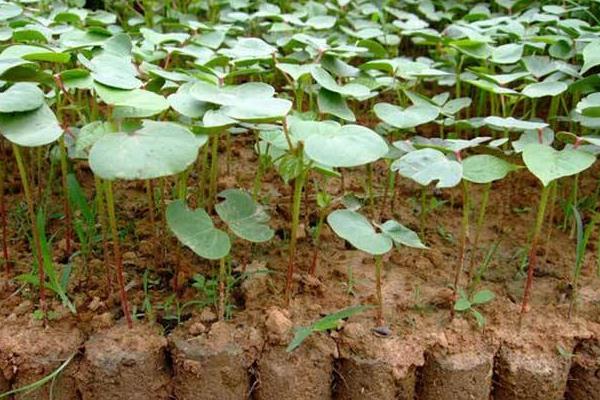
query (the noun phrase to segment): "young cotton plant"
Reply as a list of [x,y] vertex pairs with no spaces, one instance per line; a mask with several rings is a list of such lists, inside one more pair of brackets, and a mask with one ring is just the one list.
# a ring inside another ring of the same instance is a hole
[[533,283],[533,276],[537,258],[537,246],[542,229],[551,186],[555,181],[563,177],[575,175],[591,167],[597,158],[592,154],[574,147],[557,150],[550,146],[539,143],[533,143],[526,146],[523,150],[522,155],[525,165],[530,172],[540,180],[542,187],[534,228],[529,248],[527,276],[521,309],[519,320],[520,327],[524,315],[528,310],[528,305]]
[[[227,278],[226,273],[226,258],[230,255],[231,245],[231,240],[228,234],[215,226],[211,218],[205,210],[200,208],[195,210],[189,209],[183,200],[177,200],[168,205],[166,217],[169,228],[180,241],[200,257],[210,260],[219,260],[219,318],[224,319],[226,312],[225,307],[227,294],[225,292]],[[274,232],[268,225],[269,217],[261,205],[255,202],[247,192],[236,189],[228,189],[218,195],[225,200],[215,205],[215,209],[219,217],[236,236],[244,240],[255,243],[267,242],[273,237]]]
[[358,212],[346,209],[333,211],[327,218],[328,224],[339,237],[347,241],[356,248],[375,257],[375,271],[377,310],[377,323],[381,325],[385,324],[382,288],[382,278],[383,256],[393,249],[394,245],[399,246],[406,246],[419,249],[427,248],[421,241],[416,233],[394,220],[389,220],[380,225],[372,223],[364,216]]

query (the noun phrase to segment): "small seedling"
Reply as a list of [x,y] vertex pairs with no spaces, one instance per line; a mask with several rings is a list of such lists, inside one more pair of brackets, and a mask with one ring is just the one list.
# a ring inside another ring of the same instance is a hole
[[461,313],[470,313],[475,319],[480,328],[484,326],[486,322],[486,320],[482,313],[475,308],[482,305],[483,305],[492,301],[496,297],[492,291],[484,289],[473,294],[470,298],[464,290],[459,290],[459,297],[454,305],[454,310]]
[[300,346],[304,340],[314,333],[338,329],[343,320],[360,313],[371,307],[360,305],[358,306],[350,307],[326,316],[307,327],[301,327],[297,328],[294,337],[286,349],[287,352],[292,352]]

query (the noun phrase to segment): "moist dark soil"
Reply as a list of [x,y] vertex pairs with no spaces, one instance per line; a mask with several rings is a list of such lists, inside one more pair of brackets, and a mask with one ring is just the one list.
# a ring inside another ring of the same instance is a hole
[[[460,190],[429,191],[439,204],[427,217],[424,235],[429,250],[396,249],[384,258],[383,279],[385,330],[377,326],[374,307],[347,320],[336,330],[311,335],[295,352],[285,351],[297,326],[306,326],[325,315],[356,304],[375,304],[374,259],[339,240],[325,225],[319,247],[315,277],[308,274],[316,252],[309,233],[317,218],[314,187],[310,185],[304,202],[292,302],[287,307],[284,297],[291,192],[274,171],[267,171],[261,186],[261,200],[267,207],[278,235],[267,245],[251,245],[237,241],[233,245],[232,274],[242,282],[230,290],[231,319],[218,322],[214,304],[181,307],[189,301],[207,300],[192,284],[192,275],[214,276],[217,266],[180,247],[158,220],[154,228],[150,226],[143,184],[122,182],[115,185],[123,244],[127,294],[138,318],[128,330],[119,307],[111,253],[104,259],[101,242],[89,258],[71,257],[73,271],[67,292],[79,311],[74,316],[54,298],[49,304],[54,313],[47,325],[32,316],[37,307],[37,291],[13,278],[30,271],[32,259],[28,243],[21,239],[27,230],[16,173],[8,183],[11,271],[1,273],[0,290],[0,392],[20,388],[51,373],[73,355],[72,361],[56,380],[31,393],[16,395],[16,399],[51,399],[102,399],[146,400],[171,399],[487,399],[600,399],[600,281],[596,275],[594,236],[588,249],[580,285],[577,313],[568,319],[575,245],[571,219],[565,221],[561,202],[556,203],[539,249],[531,306],[519,330],[518,319],[524,283],[523,264],[541,186],[523,170],[492,186],[490,204],[477,249],[469,248],[466,265],[479,269],[488,250],[497,247],[485,270],[481,270],[475,287],[494,291],[496,299],[478,308],[487,322],[480,328],[470,313],[451,313],[454,298],[451,287],[459,258],[461,199]],[[418,199],[420,189],[403,178],[382,206],[385,165],[375,166],[375,207],[366,205],[363,211],[373,219],[395,219],[419,232]],[[251,187],[256,171],[256,157],[241,137],[234,142],[229,173],[223,155],[219,188]],[[363,193],[364,184],[361,172],[345,171],[344,181],[330,179],[327,190],[336,197],[348,192]],[[63,219],[50,219],[54,260],[60,273],[67,259]],[[595,191],[598,169],[580,176],[580,197]],[[84,188],[93,188],[93,175],[83,164],[75,171]],[[559,198],[566,198],[573,181],[566,179],[559,188]],[[475,212],[483,189],[471,184]],[[61,210],[60,192],[55,193],[52,207]],[[150,280],[145,291],[142,276],[147,269]],[[461,286],[469,284],[467,272],[461,276]],[[195,171],[190,179],[190,193],[196,183]],[[175,182],[166,180],[165,194]],[[476,226],[471,223],[471,241]]]

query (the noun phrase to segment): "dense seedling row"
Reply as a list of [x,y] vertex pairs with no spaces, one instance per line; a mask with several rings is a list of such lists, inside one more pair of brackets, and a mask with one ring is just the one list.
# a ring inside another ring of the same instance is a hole
[[[2,259],[7,275],[39,289],[39,318],[52,319],[47,296],[56,296],[74,313],[78,312],[66,287],[75,257],[84,265],[94,255],[103,257],[107,292],[119,291],[123,315],[130,326],[140,313],[129,305],[121,244],[124,223],[118,199],[126,181],[139,181],[146,191],[147,218],[156,246],[155,267],[164,262],[166,252],[184,256],[172,237],[215,266],[215,276],[196,276],[193,285],[213,299],[181,306],[214,306],[222,320],[231,316],[230,292],[242,277],[232,271],[237,245],[259,248],[276,237],[268,216],[277,206],[290,209],[283,238],[288,254],[285,284],[280,293],[286,305],[295,297],[294,274],[316,275],[328,262],[320,259],[321,235],[325,225],[352,246],[374,257],[377,325],[385,326],[381,274],[384,255],[410,247],[428,251],[427,229],[434,192],[450,190],[461,200],[461,231],[455,259],[453,313],[470,313],[481,326],[485,321],[477,306],[493,301],[494,293],[479,285],[481,265],[487,261],[480,240],[495,182],[530,173],[539,179],[539,199],[522,275],[524,288],[521,316],[528,310],[538,250],[559,212],[577,237],[577,260],[572,277],[571,312],[575,311],[579,278],[587,245],[597,224],[598,189],[582,194],[579,175],[593,166],[600,148],[600,137],[594,135],[600,124],[600,37],[598,4],[592,1],[570,2],[497,0],[493,2],[414,1],[376,2],[355,0],[319,1],[105,1],[100,10],[85,9],[82,1],[37,1],[0,2],[0,92]],[[419,225],[410,229],[398,220],[398,186],[415,182]],[[275,171],[290,190],[289,204],[272,204],[262,184],[265,174]],[[256,168],[254,182],[246,188],[235,182],[223,191],[218,182],[232,168]],[[300,331],[291,349],[312,331],[332,329],[337,321],[365,308],[351,308]],[[14,258],[8,243],[27,239],[33,256],[30,265]],[[233,144],[246,146],[258,156],[256,165],[241,167],[232,152]],[[305,229],[313,249],[311,261],[299,267],[297,250]],[[328,190],[333,183],[345,189],[348,181],[361,182],[365,190],[336,197]],[[16,231],[7,228],[9,216],[20,211],[28,226]],[[179,265],[169,265],[174,293],[180,292]],[[9,200],[8,181],[20,181],[21,191]],[[64,241],[64,260],[52,256],[57,241]],[[144,290],[148,291],[148,275],[143,276]]]

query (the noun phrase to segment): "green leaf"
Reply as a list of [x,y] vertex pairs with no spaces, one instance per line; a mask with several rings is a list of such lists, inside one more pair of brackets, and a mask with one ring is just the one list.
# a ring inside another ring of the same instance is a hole
[[391,239],[384,235],[376,232],[374,228],[364,216],[357,212],[349,210],[336,210],[328,215],[327,222],[335,233],[340,237],[349,242],[358,249],[372,255],[381,255],[386,253],[391,250],[393,245]]
[[95,174],[104,179],[125,179],[129,180],[142,179],[150,179],[177,174],[183,171],[196,161],[198,150],[206,141],[206,137],[197,137],[183,127],[174,123],[144,120],[142,128],[130,133],[121,132],[102,136],[93,146],[89,155],[90,166]]
[[410,106],[405,109],[386,103],[379,103],[374,106],[374,111],[378,118],[390,125],[399,129],[409,129],[435,120],[439,116],[440,111],[438,107],[423,104]]
[[348,96],[356,98],[364,97],[369,95],[370,91],[367,87],[360,84],[352,83],[344,85],[339,85],[326,70],[319,66],[313,66],[311,73],[316,82],[322,87],[332,92],[338,93],[344,96]]
[[510,117],[505,118],[496,116],[490,116],[485,118],[484,119],[484,123],[493,127],[501,129],[506,129],[518,131],[540,129],[542,129],[548,126],[548,124],[543,122],[525,121],[517,119]]
[[303,77],[311,74],[312,65],[308,64],[297,64],[281,63],[277,63],[276,66],[279,69],[290,76],[293,80],[297,82]]
[[228,255],[231,247],[230,239],[226,233],[216,228],[207,213],[202,209],[190,210],[181,199],[173,202],[167,207],[166,214],[167,224],[178,240],[188,247],[201,257],[213,260],[220,259]]
[[94,121],[82,127],[77,135],[75,145],[75,158],[87,158],[89,150],[101,137],[114,132],[112,126],[109,122],[98,121]]
[[475,293],[472,299],[472,303],[475,305],[479,305],[487,303],[491,301],[495,298],[495,294],[490,290],[484,289],[486,290],[482,290]]
[[153,92],[141,89],[127,90],[117,89],[97,84],[94,87],[100,98],[106,103],[114,106],[112,117],[117,118],[140,118],[149,117],[161,113],[169,108],[169,102],[162,96]]
[[190,118],[201,118],[205,113],[208,107],[206,103],[197,99],[191,95],[190,91],[194,84],[190,82],[184,84],[174,93],[170,95],[167,99],[170,105],[174,110],[183,115]]
[[376,161],[388,153],[388,148],[387,144],[383,138],[373,131],[363,126],[357,125],[348,125],[340,126],[339,124],[330,122],[324,123],[314,122],[311,126],[319,125],[319,129],[305,139],[305,152],[309,158],[319,163],[333,167],[352,167],[367,164]]
[[524,47],[522,44],[510,43],[492,49],[491,56],[491,61],[497,64],[512,64],[517,62],[521,59],[523,52]]
[[129,58],[106,52],[95,57],[90,61],[89,66],[92,72],[92,76],[95,81],[109,87],[129,90],[139,88],[143,82],[136,78],[137,72]]
[[589,43],[585,46],[582,53],[584,62],[579,74],[583,75],[592,68],[600,64],[600,39],[595,39]]
[[22,112],[35,110],[44,104],[44,94],[36,85],[31,83],[17,82],[6,90],[0,94],[0,113]]
[[463,311],[467,310],[471,308],[471,304],[469,300],[465,297],[461,297],[455,302],[454,309],[456,311]]
[[545,187],[553,181],[562,177],[574,175],[585,170],[591,166],[595,160],[595,156],[585,151],[569,148],[558,151],[549,146],[534,143],[526,146],[523,151],[523,160],[529,171],[539,179]]
[[34,66],[35,64],[29,61],[19,58],[2,58],[0,61],[0,78],[5,79],[4,74],[13,69],[20,66],[26,65],[30,66]]
[[524,87],[522,91],[523,95],[530,98],[538,98],[548,96],[556,96],[567,90],[568,86],[565,82],[555,81],[545,81],[547,82],[536,83],[530,84]]
[[219,197],[226,200],[216,205],[215,209],[220,218],[224,221],[235,234],[241,238],[253,242],[264,242],[269,240],[273,237],[274,232],[268,225],[269,217],[262,206],[256,203],[248,193],[244,191],[236,189],[229,189],[219,193]]
[[0,132],[7,140],[20,146],[33,147],[45,145],[53,142],[59,138],[63,132],[52,110],[45,104],[35,110],[26,112],[0,114]]
[[291,352],[293,351],[301,345],[305,339],[309,337],[313,332],[311,328],[309,327],[300,327],[296,329],[294,337],[286,349],[286,352]]
[[7,2],[2,1],[0,4],[0,21],[4,21],[18,16],[23,12],[22,8],[18,4]]
[[383,224],[379,227],[384,234],[394,241],[398,245],[402,245],[414,248],[423,249],[427,249],[427,247],[423,244],[418,236],[415,232],[394,220],[388,220]]
[[478,311],[474,309],[472,309],[470,310],[478,325],[481,328],[485,325],[486,321],[485,317]]
[[22,58],[26,60],[34,61],[65,63],[69,61],[71,56],[67,53],[56,52],[54,50],[39,46],[25,45],[14,45],[8,47],[1,52],[0,57],[1,59],[9,58]]
[[397,171],[403,176],[407,177],[424,186],[429,185],[432,181],[437,181],[436,188],[444,188],[453,187],[459,184],[462,178],[462,165],[457,161],[448,159],[441,151],[429,148],[419,149],[406,154],[392,163],[391,168],[393,171]]
[[476,183],[489,183],[494,181],[503,179],[508,173],[516,169],[514,165],[497,157],[491,155],[481,154],[471,156],[465,159],[462,164],[463,168],[463,176],[465,180]]
[[356,121],[355,115],[348,106],[346,101],[342,95],[338,93],[330,91],[322,87],[319,91],[317,101],[319,112],[325,114],[330,114],[346,121],[352,122]]

